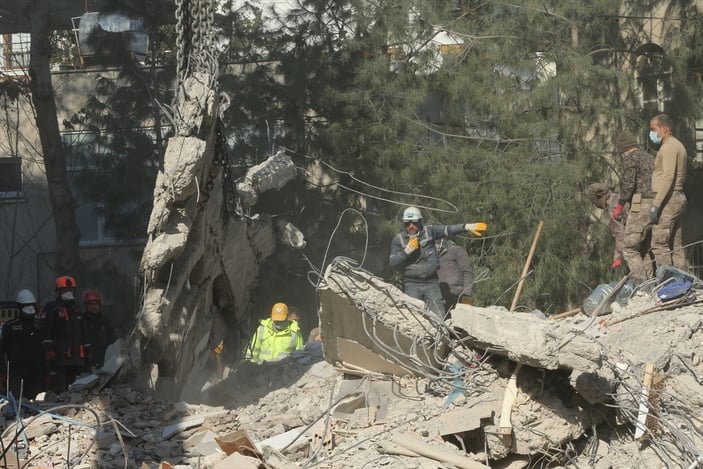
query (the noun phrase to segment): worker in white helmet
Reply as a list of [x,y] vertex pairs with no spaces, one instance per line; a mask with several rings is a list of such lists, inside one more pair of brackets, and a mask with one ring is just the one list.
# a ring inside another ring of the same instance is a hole
[[482,222],[448,225],[423,225],[423,216],[417,207],[410,206],[404,210],[402,219],[404,224],[404,229],[393,238],[390,249],[390,265],[402,272],[405,294],[424,301],[429,309],[440,319],[444,319],[445,309],[438,277],[439,255],[434,241],[466,232],[471,232],[476,236],[481,236],[481,232],[487,230],[487,225]]
[[[22,389],[24,399],[34,399],[37,394],[44,390],[46,371],[39,329],[38,316],[40,309],[34,294],[29,289],[23,289],[18,292],[16,299],[19,315],[3,325],[1,339],[2,365],[3,375],[9,370],[9,385],[14,397],[18,399]],[[1,376],[3,386],[8,376]]]

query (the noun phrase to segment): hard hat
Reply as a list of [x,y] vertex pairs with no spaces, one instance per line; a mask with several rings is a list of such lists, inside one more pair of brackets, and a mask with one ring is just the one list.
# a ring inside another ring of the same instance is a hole
[[24,289],[19,291],[16,298],[16,302],[21,305],[36,304],[36,299],[34,295],[29,289]]
[[85,303],[96,302],[100,303],[101,301],[101,297],[100,293],[96,290],[89,290],[84,293],[83,302]]
[[76,286],[76,282],[74,278],[70,276],[61,276],[56,279],[55,284],[55,289],[57,290],[61,288],[75,288]]
[[275,321],[285,321],[288,315],[288,306],[284,303],[276,303],[273,307],[271,313],[271,319]]
[[402,220],[404,222],[417,222],[423,220],[422,215],[420,211],[417,207],[411,206],[404,210]]

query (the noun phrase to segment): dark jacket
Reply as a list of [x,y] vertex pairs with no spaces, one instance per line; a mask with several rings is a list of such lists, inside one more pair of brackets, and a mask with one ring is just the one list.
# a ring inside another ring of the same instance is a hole
[[[40,335],[34,315],[27,315],[19,312],[19,316],[5,323],[2,327],[2,342],[1,346],[3,359],[6,364],[9,361],[11,369],[10,373],[17,373],[21,374],[30,373],[38,373],[43,374],[44,368],[44,359]],[[3,374],[6,369],[3,365]]]
[[473,296],[473,273],[468,254],[464,248],[457,245],[452,241],[444,239],[439,243],[439,251],[440,267],[438,271],[439,281],[443,291],[446,288],[453,295],[460,295]]
[[435,244],[435,240],[459,234],[465,232],[463,223],[454,225],[430,225],[421,227],[418,233],[420,248],[408,255],[404,251],[410,237],[405,230],[397,234],[392,240],[390,250],[390,264],[393,268],[400,269],[405,281],[427,281],[436,280],[439,267],[439,256]]
[[114,330],[109,319],[101,314],[94,314],[85,312],[82,317],[83,337],[84,345],[89,366],[101,367],[104,363],[105,352],[107,347],[114,342],[117,338]]
[[52,365],[61,367],[65,366],[82,367],[84,363],[83,357],[81,315],[74,301],[66,302],[59,297],[55,300],[47,303],[42,310],[40,325],[43,352],[54,350],[56,358]]

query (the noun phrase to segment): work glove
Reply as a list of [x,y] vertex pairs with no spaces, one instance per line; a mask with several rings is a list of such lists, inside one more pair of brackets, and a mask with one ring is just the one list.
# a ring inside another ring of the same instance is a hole
[[475,236],[479,237],[483,236],[482,235],[481,231],[483,231],[487,230],[487,226],[486,223],[482,222],[477,222],[475,223],[468,223],[464,225],[464,230],[468,232],[468,231],[472,232]]
[[49,350],[44,353],[44,359],[47,361],[53,361],[56,359],[56,355],[55,351],[51,350]]
[[461,295],[459,302],[459,303],[468,305],[472,305],[473,304],[472,297],[467,295]]
[[614,270],[621,266],[622,266],[622,260],[619,258],[618,258],[611,263],[610,268],[612,270]]
[[418,249],[419,249],[419,240],[417,236],[410,238],[404,250],[407,255],[409,255]]
[[622,203],[618,203],[612,213],[611,216],[614,221],[618,221],[618,222],[622,220],[622,211],[624,207]]
[[650,222],[653,224],[657,224],[659,217],[660,213],[659,212],[659,207],[652,205],[650,209],[649,214]]

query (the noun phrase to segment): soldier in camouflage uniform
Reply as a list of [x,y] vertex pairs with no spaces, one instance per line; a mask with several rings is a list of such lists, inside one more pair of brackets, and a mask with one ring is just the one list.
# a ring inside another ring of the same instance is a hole
[[[612,214],[618,204],[619,198],[619,193],[613,191],[611,187],[604,183],[597,182],[589,185],[586,191],[587,198],[597,207],[603,210],[607,210],[607,221],[609,229],[615,241],[615,245],[610,268],[614,270],[622,266],[624,262],[623,246],[624,226],[626,222],[625,217],[620,221],[617,221],[612,218]],[[630,205],[626,205],[623,214],[628,211]]]
[[651,186],[651,180],[654,163],[654,156],[641,149],[635,137],[630,132],[625,132],[616,139],[616,151],[622,155],[624,169],[618,203],[612,214],[613,220],[620,220],[626,204],[630,205],[624,230],[623,243],[623,253],[631,273],[631,278],[640,282],[652,277],[654,272],[652,263],[651,244],[651,223],[649,214],[654,197]]

